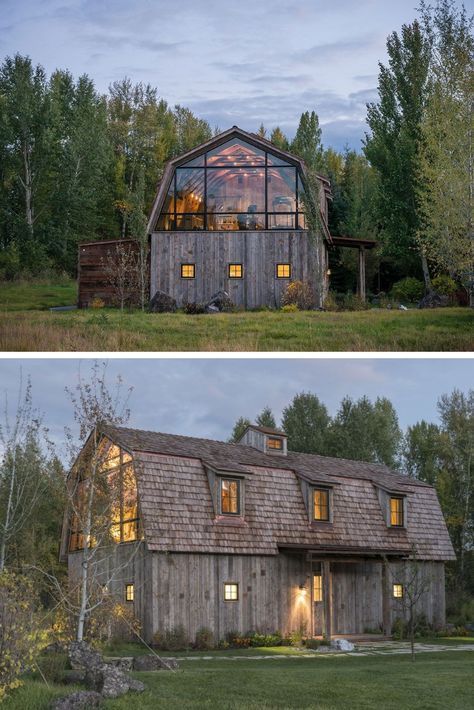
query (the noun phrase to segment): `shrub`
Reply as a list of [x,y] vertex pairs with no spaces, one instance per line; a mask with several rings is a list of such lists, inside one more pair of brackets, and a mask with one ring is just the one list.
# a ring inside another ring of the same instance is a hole
[[281,311],[285,313],[291,313],[298,312],[299,310],[298,305],[294,303],[290,304],[289,304],[282,306]]
[[454,300],[454,297],[458,289],[456,282],[448,275],[440,275],[432,279],[432,286],[436,293],[446,296]]
[[392,638],[395,640],[401,640],[407,637],[407,625],[405,621],[401,618],[396,618],[392,625]]
[[335,312],[339,310],[339,307],[335,293],[330,291],[327,296],[324,302],[324,310],[329,311]]
[[214,648],[214,639],[213,632],[209,628],[205,627],[201,627],[196,633],[194,645],[194,648],[198,650],[208,650]]
[[347,293],[343,295],[342,304],[342,310],[347,311],[356,311],[367,310],[369,307],[367,302],[360,298],[361,297],[352,293]]
[[96,297],[95,297],[89,302],[89,307],[96,310],[101,309],[105,307],[105,302],[102,298]]
[[69,667],[69,663],[67,654],[61,653],[52,653],[45,656],[41,656],[37,661],[37,665],[42,675],[46,680],[48,682],[59,684],[63,681],[65,672]]
[[174,651],[187,650],[189,647],[189,642],[183,625],[179,625],[166,630],[156,632],[153,638],[154,645],[163,650]]
[[31,668],[39,651],[41,642],[39,630],[34,614],[35,606],[37,600],[32,582],[25,577],[4,571],[0,575],[0,703],[7,691],[21,685],[20,675]]
[[391,295],[396,300],[414,303],[420,300],[423,296],[425,290],[423,282],[413,277],[407,277],[393,284]]
[[256,647],[269,647],[280,646],[282,643],[282,638],[280,632],[276,632],[272,634],[263,634],[255,633],[250,635],[251,641],[251,646]]
[[309,638],[305,640],[305,647],[309,649],[314,649],[312,650],[318,649],[321,644],[320,640],[312,638]]
[[21,272],[20,256],[18,250],[14,245],[12,245],[0,252],[0,279],[5,280],[13,280],[19,276]]
[[309,310],[314,308],[315,302],[314,291],[309,283],[300,281],[294,281],[288,285],[282,296],[281,303],[282,306],[292,305],[296,305],[299,310]]
[[205,308],[203,304],[192,302],[187,302],[183,304],[183,309],[184,313],[193,315],[197,314],[201,314],[205,313]]

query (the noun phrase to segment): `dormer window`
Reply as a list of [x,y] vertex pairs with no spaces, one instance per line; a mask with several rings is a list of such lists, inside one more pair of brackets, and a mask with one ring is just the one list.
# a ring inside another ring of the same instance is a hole
[[404,527],[405,523],[404,508],[404,501],[403,497],[397,496],[391,496],[389,500],[390,512],[390,527]]
[[273,437],[269,437],[271,436],[267,437],[267,448],[272,450],[281,451],[283,450],[283,441],[281,438]]
[[328,489],[318,488],[313,488],[313,520],[319,522],[330,522],[330,492]]
[[220,481],[220,513],[223,515],[240,515],[241,511],[241,481],[237,479],[223,478]]

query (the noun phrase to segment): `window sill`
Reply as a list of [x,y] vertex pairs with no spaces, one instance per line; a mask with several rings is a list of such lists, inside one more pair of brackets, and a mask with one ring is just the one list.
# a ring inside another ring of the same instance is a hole
[[244,519],[242,516],[231,516],[233,517],[222,515],[218,515],[214,518],[213,523],[215,525],[220,525],[234,527],[248,527],[248,523]]

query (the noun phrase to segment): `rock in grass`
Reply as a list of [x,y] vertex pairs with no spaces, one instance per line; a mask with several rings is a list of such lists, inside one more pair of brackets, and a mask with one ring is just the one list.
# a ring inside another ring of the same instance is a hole
[[103,707],[103,698],[99,693],[92,691],[79,691],[72,694],[55,700],[51,705],[51,710],[88,710],[92,708],[99,708]]
[[432,308],[447,307],[449,304],[449,300],[448,296],[441,295],[434,292],[430,292],[421,299],[418,305],[418,308],[423,309]]
[[165,660],[153,654],[144,655],[135,657],[133,661],[133,670],[138,671],[147,671],[170,670],[177,670],[179,667],[178,662],[174,659],[167,659]]
[[149,312],[161,313],[172,312],[174,313],[177,309],[177,304],[176,300],[166,293],[158,290],[154,295],[150,301],[148,307]]

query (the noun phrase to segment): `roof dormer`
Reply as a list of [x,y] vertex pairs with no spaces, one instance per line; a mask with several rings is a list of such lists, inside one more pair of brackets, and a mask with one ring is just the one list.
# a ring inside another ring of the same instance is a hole
[[267,427],[255,425],[249,425],[242,436],[237,443],[251,446],[267,454],[285,456],[287,455],[287,436],[283,431]]

